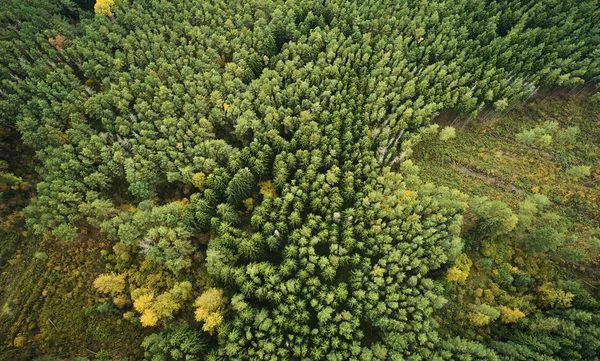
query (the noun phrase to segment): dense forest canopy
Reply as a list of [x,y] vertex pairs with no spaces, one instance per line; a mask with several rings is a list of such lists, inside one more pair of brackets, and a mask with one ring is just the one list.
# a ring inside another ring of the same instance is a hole
[[[511,106],[550,89],[594,88],[600,80],[600,11],[597,0],[562,1],[292,1],[110,0],[84,1],[4,0],[0,6],[0,109],[3,213],[25,223],[6,230],[41,247],[75,244],[100,245],[101,267],[95,267],[92,281],[84,285],[96,301],[85,310],[85,318],[115,317],[145,338],[137,350],[87,353],[74,345],[61,356],[49,346],[38,346],[34,327],[20,321],[6,321],[6,352],[66,357],[143,357],[150,360],[589,360],[600,358],[600,309],[594,285],[548,269],[566,264],[598,272],[598,223],[591,222],[575,236],[575,222],[548,209],[552,200],[534,191],[515,206],[422,180],[412,158],[416,146],[456,137],[453,127],[439,131],[434,119],[444,112],[476,120],[483,111],[506,112]],[[555,140],[575,147],[579,130],[549,124],[519,133],[518,140],[532,147]],[[476,271],[491,282],[473,298],[464,282]],[[577,164],[568,175],[577,179],[591,176],[594,155],[588,164]],[[47,253],[35,252],[36,262],[49,262]],[[510,263],[517,257],[523,265],[521,270]]]

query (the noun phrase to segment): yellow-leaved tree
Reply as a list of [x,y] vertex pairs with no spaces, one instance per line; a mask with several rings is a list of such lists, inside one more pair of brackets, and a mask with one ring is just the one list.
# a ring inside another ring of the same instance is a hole
[[208,332],[212,335],[217,328],[222,324],[226,300],[221,289],[214,288],[210,288],[195,300],[195,305],[197,308],[195,314],[195,319],[200,322],[204,322],[203,330]]
[[154,298],[154,293],[145,289],[138,289],[133,292],[131,296],[134,301],[133,305],[135,310],[141,314],[140,321],[143,327],[151,327],[156,325],[160,320],[173,318],[175,313],[183,307],[184,302],[190,298],[192,286],[190,282],[186,281],[175,284],[172,289]]
[[567,308],[571,307],[571,304],[574,297],[574,294],[565,291],[561,289],[553,288],[550,284],[546,283],[538,288],[539,298],[541,304],[547,307],[552,308]]
[[473,304],[469,306],[470,311],[466,314],[468,322],[473,326],[479,327],[488,325],[491,322],[499,318],[502,313],[494,307],[486,304],[475,305]]
[[456,257],[455,266],[448,269],[446,276],[446,278],[449,282],[464,283],[468,277],[472,265],[472,261],[471,261],[466,254],[463,253]]
[[99,292],[110,294],[113,298],[124,291],[125,287],[125,274],[118,275],[114,274],[101,274],[94,280],[93,285]]
[[94,10],[96,14],[98,14],[106,16],[113,16],[113,14],[112,10],[114,6],[114,0],[97,0],[94,6]]
[[500,308],[501,314],[501,319],[500,319],[502,323],[512,323],[516,322],[527,315],[524,313],[517,308],[513,309],[510,308],[505,306],[501,306]]

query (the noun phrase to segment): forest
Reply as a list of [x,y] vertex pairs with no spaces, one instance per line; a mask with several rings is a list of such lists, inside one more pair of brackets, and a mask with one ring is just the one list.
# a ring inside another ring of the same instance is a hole
[[281,360],[506,361],[600,360],[600,5],[597,0],[320,0],[1,0],[0,5],[0,361],[171,361]]

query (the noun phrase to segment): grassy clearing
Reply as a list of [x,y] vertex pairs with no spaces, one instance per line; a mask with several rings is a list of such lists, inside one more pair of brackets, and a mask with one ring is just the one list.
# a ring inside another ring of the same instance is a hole
[[[552,211],[566,218],[572,225],[572,230],[580,236],[580,246],[586,247],[600,222],[600,105],[589,100],[589,94],[569,97],[563,96],[532,100],[516,107],[506,114],[489,115],[477,122],[473,121],[466,124],[458,122],[453,124],[458,130],[455,138],[444,142],[436,138],[424,141],[415,148],[414,159],[421,169],[421,176],[428,181],[456,188],[470,195],[485,196],[503,201],[516,208],[518,202],[524,200],[527,195],[538,193],[545,195],[553,202]],[[517,134],[537,128],[551,128],[554,121],[559,126],[554,131],[548,144],[548,139],[528,143],[518,140]],[[568,172],[574,166],[590,166],[590,175],[577,179]],[[578,127],[579,132],[571,142],[565,140],[565,133],[568,127]]]
[[3,228],[0,232],[0,247],[3,251],[0,265],[0,360],[29,360],[40,355],[51,355],[63,357],[83,356],[92,359],[101,351],[137,359],[141,358],[139,344],[147,333],[122,318],[113,306],[102,312],[94,312],[94,307],[107,301],[99,297],[91,285],[96,276],[104,271],[104,262],[100,253],[108,247],[103,242],[90,239],[84,241],[44,243],[30,236],[24,230],[23,220],[17,212],[4,218]]
[[[513,332],[502,321],[482,322],[478,313],[473,311],[484,305],[530,317],[549,310],[543,301],[544,288],[559,289],[573,287],[573,280],[580,281],[589,293],[597,297],[600,290],[600,132],[600,106],[589,99],[589,95],[566,97],[565,96],[534,99],[518,106],[504,114],[487,114],[477,121],[445,123],[456,128],[456,137],[442,142],[438,136],[430,136],[414,147],[413,162],[420,167],[420,174],[423,179],[437,185],[455,188],[471,196],[483,196],[506,203],[515,214],[519,213],[522,202],[535,193],[545,195],[552,203],[545,211],[559,215],[568,232],[560,237],[577,236],[575,243],[566,243],[555,251],[537,253],[526,250],[530,240],[526,234],[508,234],[501,237],[481,236],[471,231],[473,213],[468,211],[464,226],[465,253],[472,266],[467,268],[465,279],[453,284],[449,296],[449,304],[438,320],[450,334],[462,333],[476,339]],[[584,258],[569,257],[580,250],[584,251]],[[582,171],[576,171],[579,166],[589,166]],[[455,266],[461,268],[457,259]]]

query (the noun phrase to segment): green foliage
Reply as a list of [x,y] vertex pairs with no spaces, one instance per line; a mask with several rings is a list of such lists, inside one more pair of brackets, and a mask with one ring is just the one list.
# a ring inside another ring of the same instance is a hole
[[[558,122],[549,122],[543,126],[539,126],[532,129],[521,132],[516,135],[516,139],[520,142],[524,143],[528,145],[534,145],[538,146],[542,148],[548,148],[551,144],[553,140],[553,136],[556,132],[558,127]],[[565,141],[574,140],[572,139],[568,139],[574,137],[573,130],[571,130],[567,133],[566,131],[561,134],[561,140]]]
[[113,358],[113,353],[109,351],[103,350],[99,350],[101,351],[97,352],[94,358],[95,361],[111,361]]
[[233,176],[226,189],[225,192],[228,201],[233,204],[238,204],[244,199],[248,198],[252,193],[255,184],[254,177],[247,167],[240,170]]
[[498,237],[509,233],[514,230],[517,225],[518,219],[517,215],[513,214],[512,210],[505,203],[500,201],[490,200],[485,197],[473,197],[470,205],[470,209],[474,216],[475,220],[475,233],[480,237]]
[[564,129],[557,133],[556,133],[555,137],[559,143],[563,143],[571,146],[575,146],[580,131],[579,127],[575,126],[571,126]]
[[494,351],[482,344],[457,337],[442,341],[442,346],[443,350],[442,356],[444,360],[474,360],[497,361],[501,360]]
[[48,255],[46,253],[42,252],[36,252],[34,255],[35,258],[41,261],[46,261],[48,259]]
[[495,308],[489,305],[485,304],[479,305],[471,305],[470,311],[467,315],[470,323],[474,326],[478,327],[487,325],[491,322],[499,318],[501,314],[501,312]]
[[566,175],[567,175],[577,180],[578,179],[586,177],[589,177],[591,173],[591,167],[589,166],[573,166],[566,171]]
[[153,361],[178,360],[194,361],[203,359],[208,347],[206,339],[202,331],[196,328],[188,326],[174,326],[168,331],[152,334],[146,337],[142,343],[145,359]]
[[439,136],[441,141],[446,141],[452,139],[456,137],[456,132],[454,127],[445,127],[440,131],[440,135]]
[[502,99],[500,99],[495,102],[494,101],[494,106],[495,110],[501,112],[505,111],[508,107],[509,105],[507,97]]
[[90,307],[85,310],[85,316],[90,316],[97,315],[109,312],[113,312],[115,313],[119,312],[117,310],[112,303],[108,302],[106,302],[101,304],[93,306]]
[[18,189],[19,186],[22,182],[23,181],[21,177],[18,177],[11,173],[7,173],[3,172],[4,173],[0,173],[0,186],[4,187],[8,187],[12,189]]
[[[402,354],[412,350],[424,355],[433,353],[434,328],[421,329],[419,348],[393,341],[403,337],[419,340],[417,333],[406,333],[410,323],[403,315],[424,319],[430,314],[441,295],[433,283],[427,280],[424,272],[438,268],[457,247],[452,233],[435,233],[435,229],[455,229],[460,219],[461,203],[451,200],[449,191],[418,185],[419,191],[408,191],[402,176],[385,168],[382,175],[366,178],[364,191],[343,193],[337,201],[339,179],[322,177],[313,185],[296,175],[300,187],[289,185],[280,190],[281,196],[262,203],[253,212],[267,215],[262,225],[252,229],[253,236],[223,223],[208,251],[208,271],[235,292],[238,300],[243,294],[243,308],[237,301],[232,323],[218,335],[225,347],[219,352],[233,360],[268,353],[272,347],[288,354],[313,359],[335,352],[349,357],[386,352]],[[288,219],[303,196],[337,203],[340,216],[331,213],[316,201],[308,205],[302,222],[286,224],[277,219]],[[369,324],[387,337],[378,340],[377,347],[359,347],[366,336],[361,329],[360,324]],[[281,249],[282,259],[274,260],[268,253],[274,249]],[[415,290],[409,296],[398,293],[405,286]],[[296,171],[307,175],[312,165],[308,164]],[[414,240],[410,259],[405,252],[411,248],[409,243],[400,240]],[[257,341],[252,343],[243,335],[249,331]],[[314,318],[316,324],[311,328],[305,323]],[[325,342],[331,337],[340,341],[334,344]],[[419,222],[428,227],[416,232]],[[361,198],[353,198],[356,193],[366,194]],[[302,349],[307,344],[313,345],[313,349]],[[320,332],[326,332],[327,338],[319,337]],[[352,207],[339,208],[344,202]],[[322,196],[317,195],[323,190],[328,191]],[[287,239],[284,246],[280,239]]]
[[[309,360],[348,360],[497,359],[496,353],[475,342],[439,333],[440,313],[447,302],[444,274],[459,286],[482,280],[469,274],[478,264],[463,252],[460,236],[467,198],[458,191],[424,182],[410,158],[414,146],[439,130],[431,120],[448,109],[475,119],[480,110],[493,108],[500,112],[543,87],[574,86],[597,81],[600,74],[594,1],[562,1],[550,6],[537,2],[492,2],[482,8],[461,0],[432,3],[410,1],[389,6],[378,2],[174,1],[95,1],[94,14],[81,11],[70,1],[7,1],[0,15],[0,105],[2,133],[31,152],[25,167],[39,178],[35,194],[23,212],[29,231],[42,242],[67,247],[98,245],[103,264],[85,275],[99,275],[93,285],[113,302],[84,300],[75,308],[100,323],[114,304],[132,325],[166,328],[143,342],[148,359]],[[495,288],[468,307],[468,318],[478,330],[501,320],[514,322],[522,299],[506,297],[499,288],[534,287],[525,274],[512,265],[510,241],[533,254],[560,251],[571,261],[580,257],[567,250],[574,243],[562,218],[551,212],[542,213],[541,199],[525,201],[517,214],[502,200],[474,196],[468,215],[470,252],[486,251]],[[527,144],[548,148],[554,141],[575,144],[577,132],[549,123],[516,136]],[[554,312],[565,312],[575,300],[575,293],[543,285],[536,291],[541,303]],[[569,342],[589,323],[595,316],[574,312],[559,328]],[[3,168],[0,182],[15,192],[26,184],[18,171]],[[200,334],[198,326],[176,326],[175,318],[188,318],[196,294],[196,318],[208,334]],[[40,328],[32,321],[11,330],[11,338]],[[57,290],[41,281],[33,300]],[[59,272],[51,256],[34,266]],[[442,141],[457,135],[449,126],[438,134]],[[526,358],[534,352],[522,344],[516,357]],[[563,358],[580,351],[566,344]],[[96,359],[109,359],[118,356],[99,352]],[[39,320],[56,316],[45,308]],[[501,356],[508,348],[489,344]],[[104,336],[104,329],[91,327],[89,332]],[[448,261],[456,259],[455,272],[447,269]],[[46,327],[38,338],[51,340]],[[595,351],[581,347],[586,358]],[[71,303],[57,302],[56,307],[71,307]]]

